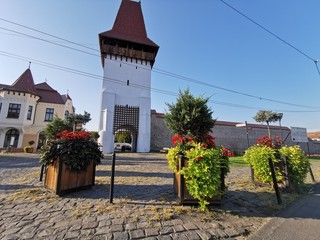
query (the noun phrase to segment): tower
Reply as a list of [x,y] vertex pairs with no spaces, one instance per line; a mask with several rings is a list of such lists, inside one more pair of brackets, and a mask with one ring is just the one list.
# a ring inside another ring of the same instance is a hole
[[141,3],[128,0],[122,0],[121,4],[112,29],[99,34],[99,38],[101,57],[104,74],[101,99],[101,108],[99,128],[100,137],[99,142],[103,147],[103,152],[109,153],[114,151],[114,137],[116,132],[124,130],[131,133],[132,145],[132,150],[139,152],[150,152],[151,90],[151,72],[159,46],[147,37],[147,33],[141,8]]

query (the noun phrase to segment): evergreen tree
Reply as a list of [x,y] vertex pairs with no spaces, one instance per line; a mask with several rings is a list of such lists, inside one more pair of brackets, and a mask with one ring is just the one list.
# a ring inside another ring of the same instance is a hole
[[165,103],[168,107],[168,112],[165,113],[165,121],[167,126],[174,134],[178,134],[183,136],[190,135],[197,138],[201,138],[207,133],[211,131],[211,129],[214,125],[215,121],[212,117],[213,112],[211,110],[207,105],[209,98],[199,97],[194,97],[190,92],[188,88],[185,92],[179,91],[179,95],[176,103]]

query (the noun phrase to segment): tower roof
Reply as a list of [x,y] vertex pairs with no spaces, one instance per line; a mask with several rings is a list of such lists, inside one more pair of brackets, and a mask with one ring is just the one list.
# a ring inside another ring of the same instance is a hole
[[113,26],[111,30],[104,32],[99,34],[100,38],[103,37],[112,38],[141,44],[149,46],[158,48],[159,46],[147,37],[147,33],[146,30],[140,2],[138,2],[127,0],[122,0],[120,7]]
[[30,93],[35,95],[39,95],[38,94],[36,90],[32,74],[30,68],[29,68],[10,86],[4,88],[6,89],[21,92]]
[[99,39],[101,54],[102,65],[104,66],[104,58],[105,54],[117,55],[145,60],[151,62],[151,65],[153,65],[159,46],[148,38],[146,30],[142,11],[140,2],[133,1],[129,0],[122,0],[120,7],[118,12],[113,26],[111,30],[105,32],[99,33]]

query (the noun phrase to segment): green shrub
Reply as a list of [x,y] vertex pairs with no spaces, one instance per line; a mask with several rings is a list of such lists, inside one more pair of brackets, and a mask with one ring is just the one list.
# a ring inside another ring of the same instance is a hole
[[[268,159],[271,158],[274,163],[280,162],[279,161],[279,160],[275,158],[276,150],[270,147],[263,145],[255,145],[251,147],[245,152],[245,153],[243,157],[245,161],[249,163],[250,165],[254,170],[255,175],[258,179],[260,181],[264,183],[269,182],[267,183],[272,183],[272,178]],[[281,180],[282,179],[282,175],[279,168],[275,167],[276,176],[277,180]]]
[[287,157],[288,161],[287,160],[288,166],[289,178],[292,182],[296,184],[300,184],[304,182],[306,178],[307,174],[309,170],[310,164],[308,160],[305,155],[304,151],[297,145],[296,146],[286,147],[288,146],[283,147],[279,150],[282,157]]

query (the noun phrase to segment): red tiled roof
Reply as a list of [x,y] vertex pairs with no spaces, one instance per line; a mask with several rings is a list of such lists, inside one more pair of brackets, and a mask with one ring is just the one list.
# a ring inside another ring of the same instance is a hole
[[63,99],[59,93],[48,85],[46,82],[45,82],[35,85],[36,90],[40,98],[39,102],[53,103],[58,104],[65,104],[64,100]]
[[117,16],[112,29],[108,31],[99,34],[100,38],[103,37],[112,38],[141,44],[149,46],[158,48],[158,45],[148,38],[146,30],[140,2],[138,2],[127,0],[122,0]]
[[30,69],[28,68],[11,86],[5,87],[3,89],[20,92],[29,93],[36,95],[38,95],[36,91],[34,82],[32,74]]
[[[32,74],[30,68],[28,68],[13,84],[9,86],[9,85],[0,84],[0,89],[5,90],[14,91],[33,94],[38,96],[40,97],[39,102],[53,103],[56,104],[65,104],[65,102],[62,96],[55,90],[45,82],[37,84],[34,84],[34,82]],[[68,95],[67,94],[66,98],[71,100],[70,96]]]
[[72,101],[71,97],[67,94],[65,94],[61,95],[62,98],[65,103],[66,103],[67,100],[71,100]]

